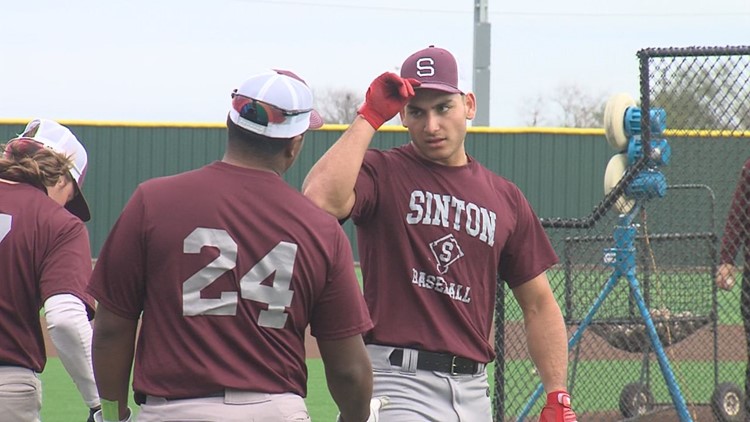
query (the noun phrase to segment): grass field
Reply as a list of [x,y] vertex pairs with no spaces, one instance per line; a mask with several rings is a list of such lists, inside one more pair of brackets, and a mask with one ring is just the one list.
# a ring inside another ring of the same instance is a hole
[[[579,364],[577,377],[581,381],[579,388],[590,392],[576,395],[576,409],[582,413],[617,409],[619,395],[625,384],[637,381],[641,363],[637,361],[626,362],[618,361],[618,368],[627,374],[631,374],[633,378],[619,379],[601,379],[601,382],[592,383],[592,379],[598,379],[594,375],[602,373],[604,367],[612,365],[610,361],[593,361]],[[44,393],[42,416],[43,422],[58,422],[85,421],[87,411],[75,387],[57,358],[51,358],[42,377]],[[307,360],[309,372],[308,395],[306,402],[313,421],[334,421],[337,412],[326,386],[322,362],[319,358]],[[712,373],[712,362],[681,362],[675,367],[684,397],[691,402],[708,403],[715,386],[705,379],[705,374]],[[528,386],[528,390],[516,388],[511,390],[522,393],[515,397],[509,397],[505,407],[509,414],[518,413],[523,407],[536,384],[537,380],[532,374],[532,364],[528,361],[510,361],[507,368],[509,374],[529,374],[528,379],[519,379],[514,377],[514,381]],[[744,362],[721,362],[720,367],[720,382],[732,382],[739,386],[743,384]],[[662,403],[670,403],[670,397],[656,364],[651,379],[651,387],[655,400]],[[493,366],[488,366],[488,373],[493,386]],[[532,414],[537,413],[542,402],[538,402]],[[132,401],[131,394],[131,408],[138,409]]]
[[[582,413],[617,409],[619,395],[625,384],[638,381],[641,361],[616,361],[617,370],[633,376],[626,379],[600,378],[615,361],[604,361],[582,361],[577,368],[577,385],[573,386],[577,409]],[[44,398],[43,398],[42,421],[49,422],[85,421],[88,412],[73,383],[56,357],[50,357],[42,377]],[[688,401],[702,403],[708,402],[714,388],[713,382],[706,379],[706,375],[713,373],[713,362],[680,362],[674,366],[683,394]],[[313,421],[335,421],[337,411],[326,386],[322,361],[318,359],[307,359],[309,374],[307,405]],[[506,374],[508,381],[505,392],[514,394],[506,400],[506,415],[516,414],[523,408],[539,379],[533,374],[531,362],[526,360],[514,360],[507,363]],[[741,324],[739,309],[739,288],[729,292],[718,292],[719,321],[724,324]],[[731,382],[742,387],[745,362],[719,362],[720,382]],[[670,397],[659,371],[658,364],[654,364],[650,381],[652,391],[657,402],[670,403]],[[520,320],[520,312],[511,294],[505,298],[508,321]],[[487,369],[492,386],[494,370],[492,364]],[[537,414],[542,403],[537,403],[531,414]],[[554,285],[555,274],[551,274],[555,291],[559,293],[561,289]],[[589,393],[575,395],[575,388],[582,392],[589,391]],[[130,395],[131,408],[137,409]],[[357,267],[357,274],[361,280],[361,273]],[[557,297],[561,304],[563,298]]]
[[[643,365],[639,360],[627,361],[616,361],[616,367],[612,367],[614,361],[601,360],[581,362],[577,368],[576,382],[572,387],[572,395],[575,400],[575,409],[579,416],[588,412],[616,411],[619,405],[618,401],[622,390],[628,384],[641,381],[639,377]],[[683,396],[687,402],[709,404],[715,387],[713,380],[707,378],[707,374],[713,374],[713,362],[708,361],[692,362],[672,362],[672,366]],[[531,395],[538,382],[538,377],[532,373],[533,367],[530,361],[509,361],[507,365],[506,374],[512,374],[514,386],[506,388],[508,393],[514,392],[506,401],[506,415],[518,415]],[[730,382],[741,388],[744,382],[745,362],[719,362],[719,383]],[[671,397],[657,363],[653,362],[651,366],[651,373],[648,383],[656,403],[671,403]],[[542,405],[541,399],[530,414],[538,414]]]
[[[88,415],[88,411],[77,390],[58,358],[50,358],[41,378],[43,383],[43,399],[42,422],[70,422],[77,421],[84,422]],[[334,403],[329,394],[326,385],[322,362],[320,359],[308,359],[309,376],[307,405],[313,420],[326,421],[334,421],[337,413]],[[132,401],[132,391],[130,397],[130,405],[131,409],[137,410],[137,405]]]
[[[88,414],[87,410],[78,392],[70,378],[67,374],[58,358],[50,358],[42,376],[43,388],[43,399],[42,422],[60,422],[85,421]],[[323,367],[321,359],[308,359],[307,363],[309,372],[307,406],[313,421],[334,421],[337,414],[337,409],[327,389]],[[132,401],[132,392],[130,405],[133,410],[138,408]],[[488,369],[490,376],[492,375],[492,370]]]

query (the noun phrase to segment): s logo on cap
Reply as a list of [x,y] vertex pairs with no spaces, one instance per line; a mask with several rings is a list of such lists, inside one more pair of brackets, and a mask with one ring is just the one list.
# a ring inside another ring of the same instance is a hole
[[421,77],[435,76],[434,60],[430,57],[424,57],[416,60],[417,75]]
[[413,78],[418,80],[421,84],[414,89],[432,89],[454,94],[458,93],[463,94],[463,91],[458,88],[458,66],[456,61],[452,54],[444,49],[431,46],[414,53],[406,59],[401,67],[400,74],[401,78]]

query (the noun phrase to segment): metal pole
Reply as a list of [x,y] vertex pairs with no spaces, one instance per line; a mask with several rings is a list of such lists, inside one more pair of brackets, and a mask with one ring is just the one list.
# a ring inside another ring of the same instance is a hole
[[473,121],[474,126],[490,126],[490,74],[491,52],[491,25],[488,21],[488,0],[474,0],[474,35],[473,58],[473,86],[472,90],[475,94],[477,98],[477,108],[476,115]]

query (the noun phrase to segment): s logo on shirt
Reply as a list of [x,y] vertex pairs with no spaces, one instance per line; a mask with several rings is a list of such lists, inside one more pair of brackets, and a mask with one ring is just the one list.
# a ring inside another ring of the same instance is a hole
[[461,248],[453,234],[449,234],[430,243],[429,245],[435,259],[438,262],[437,269],[441,274],[445,274],[448,270],[450,265],[463,256],[464,254]]

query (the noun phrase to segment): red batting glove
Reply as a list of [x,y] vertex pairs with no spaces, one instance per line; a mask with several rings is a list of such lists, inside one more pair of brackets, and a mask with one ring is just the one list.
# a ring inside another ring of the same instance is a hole
[[542,410],[539,420],[541,422],[577,422],[577,417],[570,406],[571,401],[570,396],[565,390],[559,390],[548,393],[546,404]]
[[372,82],[367,91],[364,104],[358,109],[357,113],[367,120],[370,124],[376,130],[402,110],[410,98],[414,96],[414,87],[419,86],[420,82],[415,79],[404,79],[394,73],[386,72],[379,76]]

